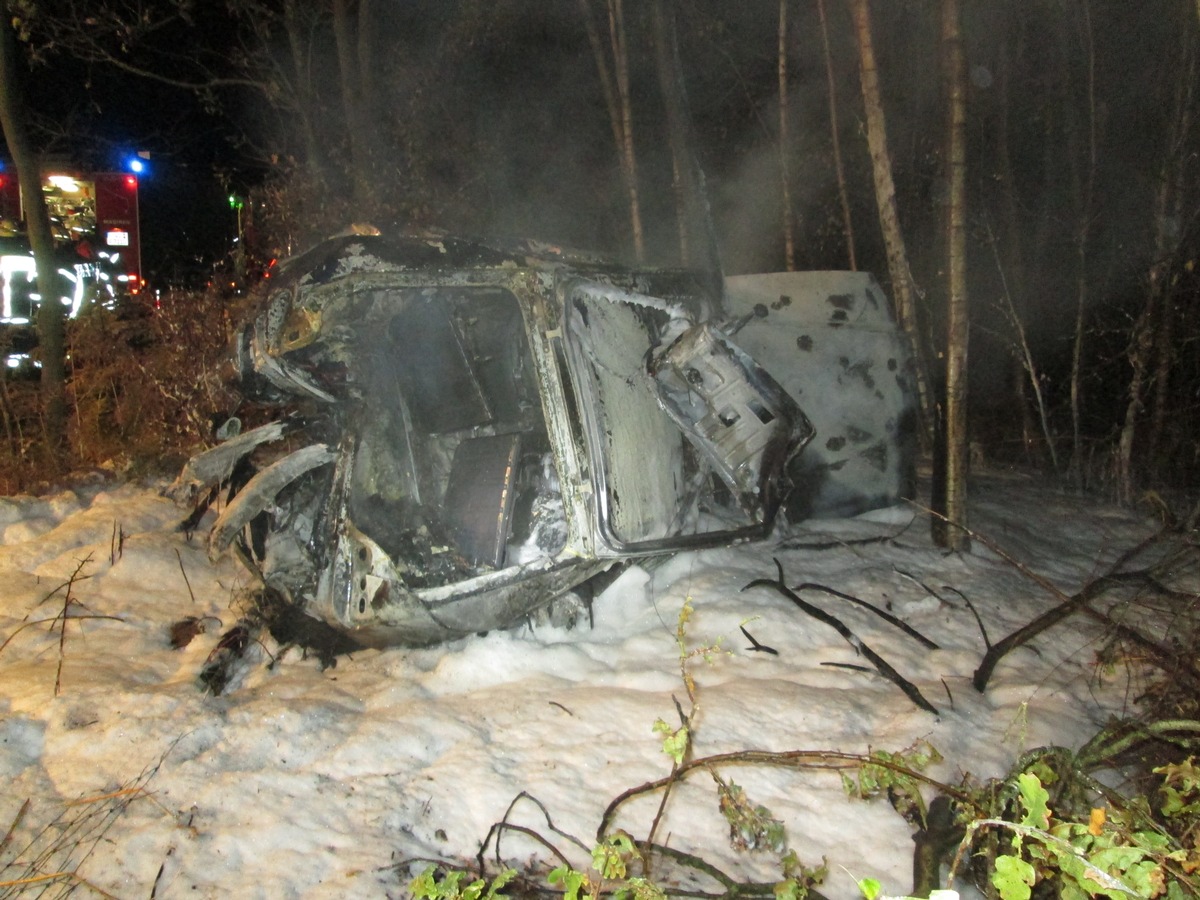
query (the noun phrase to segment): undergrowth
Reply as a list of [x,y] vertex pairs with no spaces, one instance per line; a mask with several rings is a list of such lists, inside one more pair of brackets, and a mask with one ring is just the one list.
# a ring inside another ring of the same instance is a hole
[[68,430],[66,447],[56,455],[46,452],[36,378],[0,378],[0,494],[18,493],[76,470],[97,470],[132,476],[173,472],[211,435],[214,415],[231,407],[231,396],[217,373],[228,356],[229,302],[214,291],[200,292],[172,292],[158,298],[148,294],[127,298],[116,311],[90,305],[68,324]]

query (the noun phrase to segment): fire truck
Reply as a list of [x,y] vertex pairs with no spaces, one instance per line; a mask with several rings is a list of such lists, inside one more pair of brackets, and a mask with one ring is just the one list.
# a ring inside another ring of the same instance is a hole
[[[62,288],[61,300],[69,317],[74,317],[87,301],[111,302],[122,293],[136,293],[142,288],[137,171],[143,164],[134,159],[134,171],[85,172],[65,167],[49,167],[43,175],[42,188],[55,240],[55,261]],[[31,324],[41,298],[37,291],[35,267],[24,225],[24,202],[15,171],[9,166],[0,170],[0,324],[18,326]]]

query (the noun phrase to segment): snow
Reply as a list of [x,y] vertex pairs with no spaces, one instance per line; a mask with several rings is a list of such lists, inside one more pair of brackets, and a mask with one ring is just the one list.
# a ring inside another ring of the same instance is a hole
[[[594,627],[525,626],[433,648],[359,652],[325,671],[294,648],[270,665],[276,646],[252,646],[231,688],[222,697],[204,694],[196,677],[222,632],[234,624],[248,578],[233,559],[207,560],[203,541],[174,531],[185,512],[151,486],[95,484],[44,496],[0,498],[0,771],[0,832],[30,806],[0,860],[30,862],[27,845],[45,822],[91,822],[94,830],[69,832],[39,871],[68,870],[117,897],[405,897],[412,858],[468,859],[522,790],[539,800],[557,827],[591,845],[604,808],[621,792],[671,771],[653,722],[679,723],[674,700],[688,707],[675,635],[684,600],[695,608],[685,632],[689,649],[720,643],[721,652],[687,661],[697,687],[694,755],[743,750],[899,750],[926,739],[946,757],[931,773],[944,780],[1001,774],[1024,750],[1049,743],[1077,746],[1129,701],[1126,680],[1097,678],[1100,627],[1076,616],[1001,661],[984,695],[970,685],[985,647],[976,620],[954,588],[971,600],[994,642],[1057,601],[979,542],[969,556],[952,555],[931,546],[926,518],[912,507],[897,507],[850,519],[811,522],[772,542],[681,554],[655,567],[631,566],[594,603]],[[786,825],[790,845],[809,866],[829,859],[828,897],[853,897],[855,878],[875,877],[893,894],[911,886],[911,830],[886,802],[848,801],[836,772],[740,767],[725,772]],[[1015,473],[991,473],[973,481],[972,526],[1033,570],[1070,592],[1154,529],[1154,523]],[[699,772],[675,789],[656,838],[745,878],[778,878],[776,856],[732,850],[711,778]],[[752,580],[774,578],[777,557],[790,584],[817,582],[890,609],[941,647],[931,651],[860,607],[815,591],[801,596],[835,615],[919,689],[941,714],[922,711],[878,674],[825,664],[867,664],[844,639],[769,588],[741,589]],[[660,801],[657,793],[622,806],[615,825],[644,838]],[[584,867],[588,856],[551,831],[538,807],[524,800],[510,819],[538,830]],[[169,648],[168,628],[184,616],[206,617],[207,630],[181,651]],[[514,865],[548,854],[511,832],[500,847]],[[21,625],[61,614],[68,582],[72,601],[65,642],[52,624]],[[740,625],[779,655],[749,651]],[[0,882],[23,874],[10,866]]]

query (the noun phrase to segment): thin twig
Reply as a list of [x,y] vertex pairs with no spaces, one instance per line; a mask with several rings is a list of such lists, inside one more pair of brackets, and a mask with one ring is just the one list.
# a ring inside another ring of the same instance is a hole
[[525,791],[522,791],[513,798],[500,821],[493,824],[481,845],[476,859],[481,873],[485,870],[484,856],[488,845],[495,835],[496,847],[496,860],[498,865],[503,865],[500,854],[500,836],[503,830],[511,829],[535,838],[552,852],[565,864],[570,865],[569,860],[546,839],[523,827],[513,825],[507,821],[517,804],[522,800],[527,800],[535,805],[541,812],[549,829],[556,834],[572,842],[586,853],[588,849],[584,843],[572,835],[557,828],[554,824],[547,809],[537,798]]
[[191,586],[185,570],[179,550],[175,547],[175,552],[181,573],[193,604],[196,602],[196,598]]
[[22,804],[0,843],[0,854],[4,851],[12,841],[14,834],[27,814],[32,802],[27,798]]
[[974,617],[980,630],[986,649],[991,649],[992,645],[983,622],[975,606],[963,592],[951,586],[943,585],[943,589],[954,593],[962,599]]
[[54,696],[59,696],[61,689],[61,681],[62,671],[65,660],[65,639],[69,608],[74,601],[72,596],[74,584],[79,573],[92,559],[92,554],[89,555],[79,562],[74,572],[68,581],[61,614],[59,645],[59,653],[54,690]]
[[[29,621],[25,622],[0,644],[0,653],[4,650],[11,641],[24,629],[40,624],[51,623],[57,623],[61,616],[57,614],[52,617]],[[109,620],[121,622],[126,622],[121,617],[112,615],[96,614],[71,616],[72,621],[93,620]]]

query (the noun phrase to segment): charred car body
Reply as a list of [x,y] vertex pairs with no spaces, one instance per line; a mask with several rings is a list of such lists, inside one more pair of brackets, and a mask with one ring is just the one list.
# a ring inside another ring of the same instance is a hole
[[259,469],[222,510],[209,537],[214,555],[236,543],[271,586],[314,615],[368,644],[426,644],[513,624],[622,559],[766,536],[779,514],[791,522],[813,515],[850,513],[893,502],[910,489],[913,402],[907,354],[875,281],[860,273],[793,273],[729,278],[719,291],[700,273],[669,270],[631,270],[543,245],[495,246],[442,237],[350,235],[333,239],[285,265],[237,338],[236,357],[244,394],[280,411],[276,421],[235,435],[192,461],[170,490],[176,498],[197,497],[228,477],[238,459],[253,454]]

